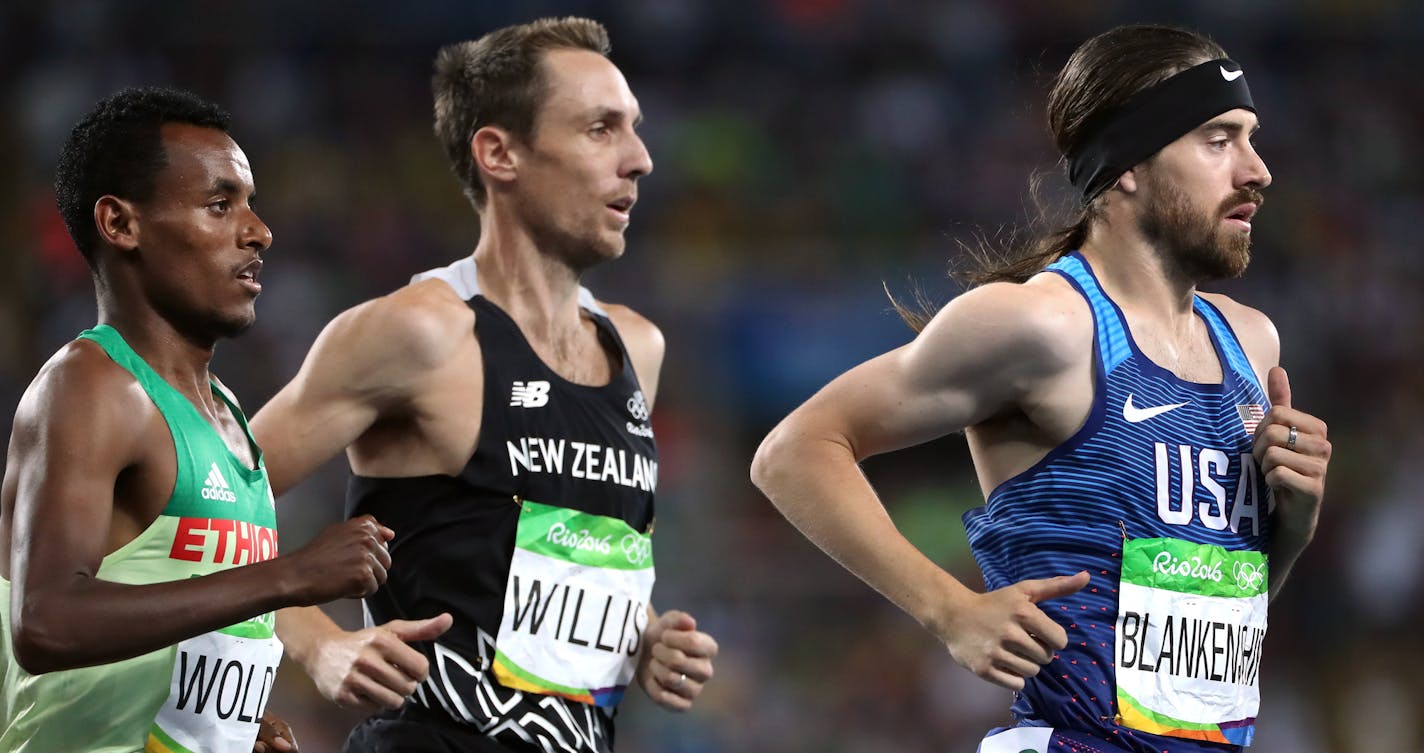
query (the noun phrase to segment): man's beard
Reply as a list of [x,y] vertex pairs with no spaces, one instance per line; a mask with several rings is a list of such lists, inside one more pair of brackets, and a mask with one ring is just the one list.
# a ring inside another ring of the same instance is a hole
[[546,258],[556,261],[579,275],[604,262],[619,258],[624,250],[624,242],[621,238],[612,243],[599,236],[593,223],[572,230],[562,227],[551,218],[526,214],[526,221],[538,251]]
[[1223,224],[1223,220],[1231,210],[1246,203],[1263,204],[1263,196],[1258,190],[1248,187],[1240,189],[1229,196],[1210,214],[1200,213],[1191,203],[1186,193],[1173,184],[1164,181],[1153,195],[1140,224],[1143,235],[1157,247],[1167,253],[1169,262],[1175,264],[1184,275],[1194,281],[1240,278],[1250,263],[1250,233],[1237,230]]

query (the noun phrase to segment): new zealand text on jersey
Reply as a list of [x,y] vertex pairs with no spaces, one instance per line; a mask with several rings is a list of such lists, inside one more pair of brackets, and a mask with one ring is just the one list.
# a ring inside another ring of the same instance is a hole
[[656,461],[623,449],[569,440],[534,437],[522,437],[517,442],[506,441],[512,475],[518,476],[521,472],[565,474],[573,478],[597,481],[607,481],[649,492],[656,491],[658,465]]

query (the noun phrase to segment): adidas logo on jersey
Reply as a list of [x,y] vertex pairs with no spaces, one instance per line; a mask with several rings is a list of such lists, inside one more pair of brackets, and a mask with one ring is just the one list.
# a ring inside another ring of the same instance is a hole
[[540,380],[527,382],[517,381],[513,382],[510,403],[510,407],[536,408],[546,405],[549,401],[550,382]]
[[228,502],[236,502],[237,498],[222,475],[217,464],[213,463],[199,495],[204,499]]

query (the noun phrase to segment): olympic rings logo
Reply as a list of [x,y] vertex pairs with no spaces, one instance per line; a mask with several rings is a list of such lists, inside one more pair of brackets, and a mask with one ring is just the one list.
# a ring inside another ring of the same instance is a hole
[[640,389],[634,393],[628,400],[626,406],[631,416],[638,421],[646,421],[649,417],[649,411],[643,394]]
[[633,533],[628,533],[621,539],[620,546],[629,563],[635,565],[641,565],[651,557],[651,542],[649,538]]
[[1239,561],[1233,564],[1233,574],[1239,587],[1244,589],[1253,590],[1260,586],[1266,577],[1266,563],[1256,564]]

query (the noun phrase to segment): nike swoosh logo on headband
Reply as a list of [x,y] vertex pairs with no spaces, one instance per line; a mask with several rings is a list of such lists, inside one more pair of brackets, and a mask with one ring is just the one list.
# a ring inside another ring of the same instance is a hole
[[1233,81],[1243,75],[1244,71],[1245,70],[1229,71],[1223,67],[1219,66],[1219,69],[1222,76],[1228,82]]

